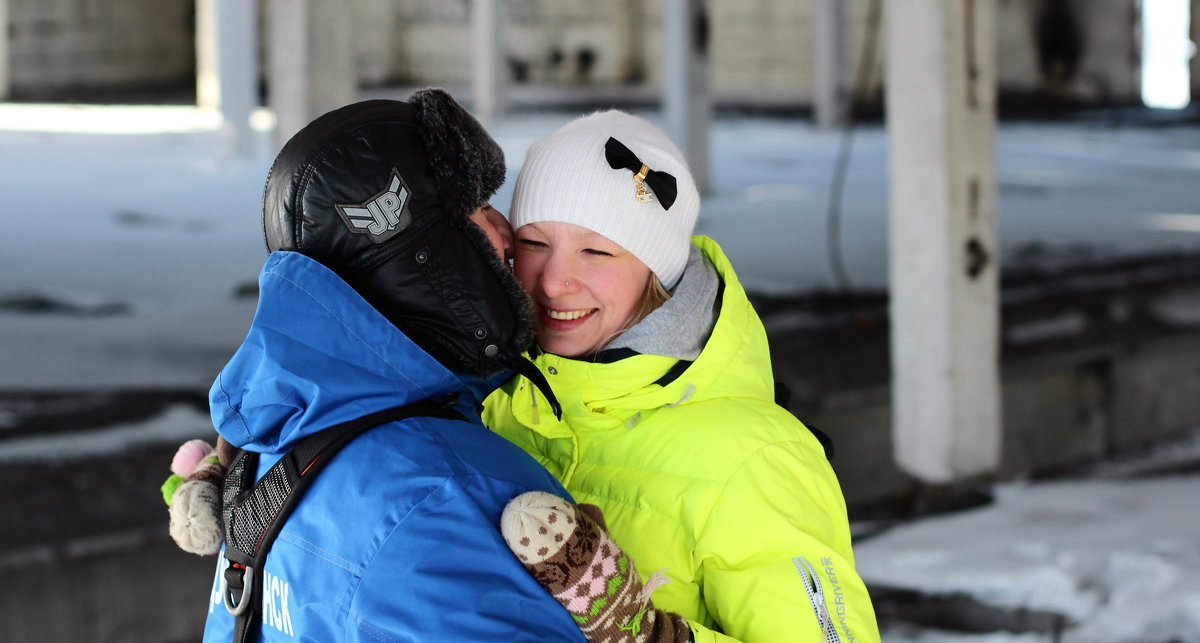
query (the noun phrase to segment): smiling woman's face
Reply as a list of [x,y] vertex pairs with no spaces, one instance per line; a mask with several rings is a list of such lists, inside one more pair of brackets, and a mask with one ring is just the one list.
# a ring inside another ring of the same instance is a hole
[[526,225],[517,230],[515,248],[515,271],[519,281],[532,300],[539,346],[548,352],[569,357],[588,355],[602,349],[624,328],[638,306],[651,273],[648,267],[620,245],[586,228],[568,223],[543,221]]

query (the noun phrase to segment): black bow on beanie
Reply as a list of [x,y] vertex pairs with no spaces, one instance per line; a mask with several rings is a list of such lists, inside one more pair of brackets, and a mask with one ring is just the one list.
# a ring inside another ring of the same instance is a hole
[[268,175],[263,201],[263,226],[268,251],[296,251],[317,260],[335,272],[420,347],[450,369],[481,376],[514,369],[539,384],[557,412],[557,402],[534,365],[519,355],[533,344],[533,328],[527,297],[484,233],[467,218],[496,192],[505,179],[504,156],[499,146],[464,108],[439,89],[417,91],[408,101],[372,100],[355,103],[322,115],[302,129],[283,147]]
[[[626,169],[634,172],[634,180],[640,189],[642,181],[649,186],[665,210],[669,210],[677,198],[677,185],[675,176],[665,172],[652,170],[645,164],[626,146],[615,138],[610,137],[605,144],[605,154],[610,167],[614,169]],[[637,193],[641,199],[641,190]]]

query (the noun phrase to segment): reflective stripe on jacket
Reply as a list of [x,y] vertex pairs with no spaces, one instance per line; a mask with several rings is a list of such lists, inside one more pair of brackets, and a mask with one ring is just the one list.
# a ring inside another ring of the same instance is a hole
[[534,456],[562,481],[578,501],[601,506],[615,541],[631,554],[643,579],[662,569],[672,581],[654,592],[654,605],[687,616],[699,641],[735,639],[755,643],[786,641],[877,641],[879,636],[870,598],[855,568],[845,507],[839,484],[819,442],[794,416],[774,403],[774,384],[765,331],[722,251],[712,239],[692,238],[714,265],[724,284],[719,318],[701,355],[671,380],[675,359],[639,354],[607,363],[543,354],[535,359],[563,406],[563,421],[556,420],[544,399],[525,378],[514,378],[485,401],[484,423]]

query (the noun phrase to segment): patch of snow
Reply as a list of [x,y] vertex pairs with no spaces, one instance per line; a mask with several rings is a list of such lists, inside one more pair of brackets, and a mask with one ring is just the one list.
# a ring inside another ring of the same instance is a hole
[[172,405],[160,415],[145,421],[95,429],[47,434],[0,440],[0,464],[35,462],[69,461],[116,455],[138,447],[152,445],[175,445],[194,438],[201,438],[211,443],[215,441],[216,433],[209,416],[186,405]]
[[1005,336],[1011,342],[1017,344],[1046,341],[1080,335],[1087,329],[1087,318],[1084,314],[1077,312],[1068,312],[1052,317],[1019,324],[1013,324],[1005,329]]
[[1191,291],[1189,292],[1177,292],[1157,297],[1150,303],[1150,308],[1158,319],[1166,323],[1182,326],[1195,326],[1200,325],[1200,291]]
[[[1149,479],[1064,481],[999,485],[994,504],[973,510],[916,521],[855,545],[857,566],[866,583],[908,589],[930,595],[963,594],[998,609],[1052,612],[1065,616],[1070,624],[1062,640],[1093,643],[1126,643],[1156,641],[1200,641],[1200,612],[1194,611],[1200,597],[1200,513],[1195,509],[1200,492],[1200,475],[1185,475]],[[913,628],[906,628],[905,641],[939,641],[938,637],[924,638]],[[999,638],[987,640],[1016,641],[1022,638]]]

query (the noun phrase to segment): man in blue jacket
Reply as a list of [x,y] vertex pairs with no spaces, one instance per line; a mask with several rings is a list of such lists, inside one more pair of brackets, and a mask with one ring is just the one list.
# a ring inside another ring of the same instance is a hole
[[[444,92],[424,89],[406,101],[366,101],[335,110],[310,123],[285,145],[267,177],[262,220],[270,255],[260,275],[260,301],[247,337],[209,392],[212,416],[220,435],[235,446],[259,454],[258,477],[302,438],[385,409],[433,400],[467,418],[415,417],[385,423],[356,436],[329,460],[282,525],[261,568],[261,615],[248,640],[377,641],[583,641],[570,615],[526,572],[504,543],[497,525],[506,502],[524,491],[541,490],[567,497],[557,481],[523,452],[487,430],[478,419],[479,402],[514,369],[527,370],[518,356],[533,340],[527,303],[502,256],[509,242],[487,202],[505,179],[503,153],[477,122]],[[225,607],[227,561],[221,556],[203,640],[231,641],[235,621]]]

